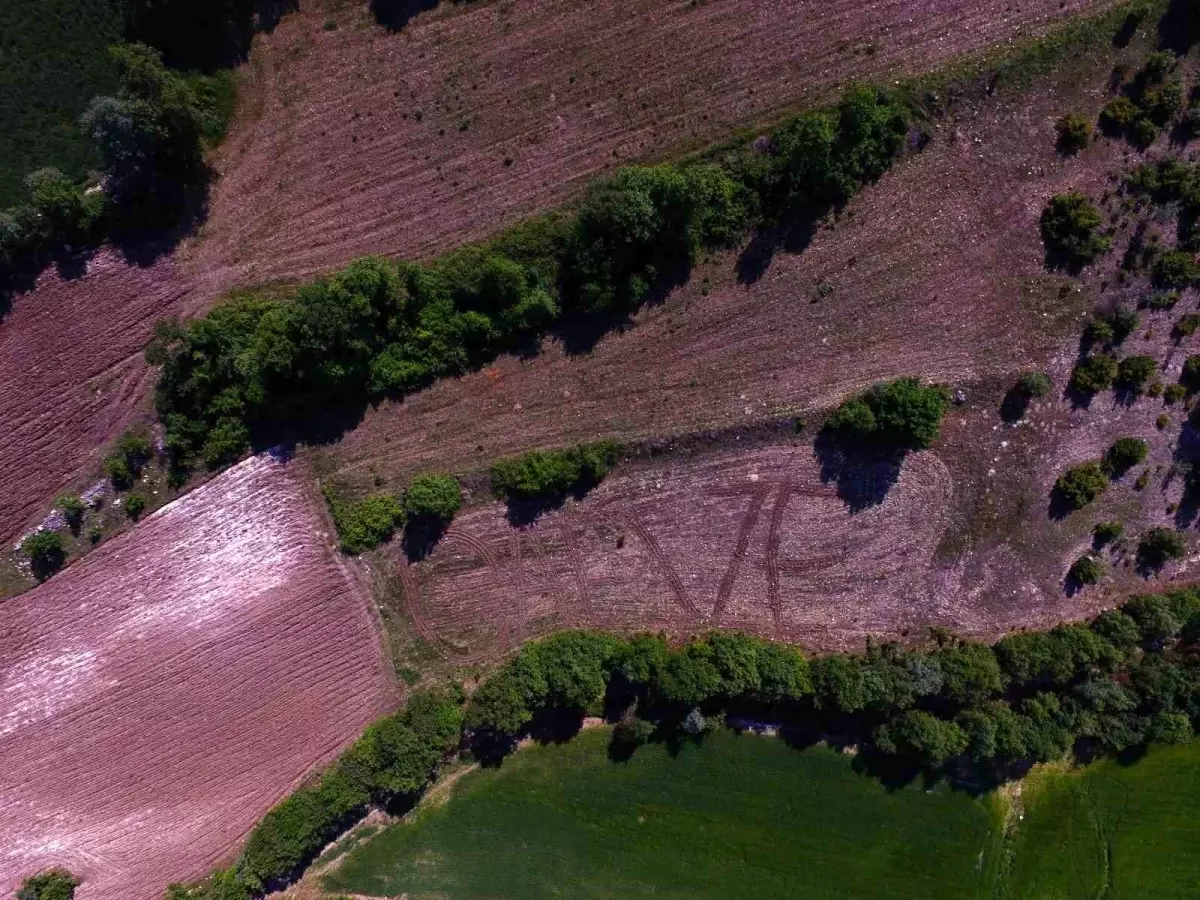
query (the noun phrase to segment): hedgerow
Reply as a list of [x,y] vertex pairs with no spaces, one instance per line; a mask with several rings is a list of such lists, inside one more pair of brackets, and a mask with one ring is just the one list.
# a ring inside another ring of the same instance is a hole
[[1190,740],[1200,711],[1200,591],[1180,590],[1161,595],[1140,595],[1086,623],[1010,635],[990,646],[970,643],[936,632],[930,645],[910,650],[891,644],[871,645],[865,654],[838,654],[809,661],[796,649],[741,634],[715,632],[673,647],[661,636],[644,634],[626,638],[593,631],[568,632],[531,642],[476,689],[464,709],[459,694],[414,694],[403,712],[377,722],[320,778],[275,807],[254,829],[239,860],[198,887],[171,887],[170,900],[248,900],[289,881],[332,839],[373,805],[413,801],[456,747],[489,755],[508,753],[532,727],[603,713],[621,723],[613,733],[614,752],[624,757],[655,736],[699,736],[726,712],[794,725],[816,734],[833,732],[858,743],[866,759],[887,755],[934,772],[976,771],[969,779],[1007,777],[1033,762],[1058,760],[1069,754],[1118,753],[1150,742]]
[[257,443],[270,444],[279,432],[301,432],[330,409],[348,409],[384,397],[401,397],[442,377],[462,374],[545,333],[564,315],[626,315],[655,292],[680,280],[703,249],[738,243],[750,227],[820,215],[884,172],[901,148],[909,119],[906,106],[877,90],[851,87],[835,111],[803,115],[776,130],[766,153],[748,149],[712,163],[631,167],[590,186],[577,213],[525,225],[484,245],[464,248],[425,265],[362,258],[332,277],[307,284],[286,302],[239,295],[183,327],[162,329],[146,356],[162,369],[155,398],[176,467],[201,460],[212,469],[225,465]]
[[600,482],[617,462],[621,446],[614,441],[604,441],[555,451],[532,451],[519,456],[499,460],[491,465],[491,485],[495,497],[513,502],[526,501],[538,501],[551,504],[560,501],[568,494],[586,491]]

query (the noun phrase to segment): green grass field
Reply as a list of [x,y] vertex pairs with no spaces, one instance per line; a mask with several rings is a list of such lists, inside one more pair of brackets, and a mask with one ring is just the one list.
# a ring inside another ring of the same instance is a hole
[[1003,896],[1025,900],[1128,900],[1144,898],[1195,898],[1200,890],[1200,741],[1185,746],[1153,748],[1145,758],[1128,767],[1107,759],[1077,771],[1035,773],[1024,782],[1022,793],[1025,816],[1017,831]]
[[587,731],[569,744],[534,748],[514,755],[498,770],[476,771],[462,778],[445,804],[427,806],[414,823],[396,826],[351,852],[325,885],[329,890],[388,896],[467,898],[730,898],[967,898],[992,896],[998,858],[1000,804],[939,788],[928,794],[918,786],[890,792],[876,780],[853,772],[849,758],[822,747],[797,752],[778,740],[722,732],[672,758],[660,744],[642,748],[627,765],[607,760],[608,730]]
[[116,90],[116,71],[108,56],[107,47],[121,40],[124,18],[120,0],[3,0],[0,4],[0,209],[11,205],[24,196],[23,179],[31,170],[52,165],[77,178],[99,164],[89,143],[82,138],[77,120],[93,95]]

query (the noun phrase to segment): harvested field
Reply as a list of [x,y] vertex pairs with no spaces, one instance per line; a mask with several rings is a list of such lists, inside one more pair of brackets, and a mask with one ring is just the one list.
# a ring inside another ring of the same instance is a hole
[[73,479],[80,469],[98,461],[101,445],[115,437],[149,393],[154,378],[141,356],[157,318],[182,312],[188,287],[167,259],[145,268],[128,264],[115,251],[103,250],[89,263],[86,277],[65,279],[53,270],[43,276],[36,290],[18,299],[0,327],[0,419],[5,425],[0,437],[0,494],[5,506],[0,541],[10,541],[42,513],[51,497]]
[[588,355],[572,355],[561,343],[548,341],[535,359],[504,357],[486,369],[376,409],[334,449],[328,468],[351,486],[367,487],[377,475],[401,488],[414,471],[433,466],[467,472],[505,454],[609,436],[635,440],[719,428],[826,408],[873,381],[913,373],[945,383],[973,382],[1039,364],[1075,337],[1096,288],[1060,295],[1069,279],[1045,270],[1037,219],[1050,195],[1073,188],[1099,195],[1131,153],[1123,143],[1098,141],[1077,158],[1065,160],[1054,152],[1056,118],[1071,109],[1098,110],[1106,96],[1104,81],[1110,61],[1074,82],[1065,77],[1036,96],[998,97],[941,124],[928,148],[855,197],[834,227],[820,230],[802,254],[779,252],[764,270],[747,272],[733,256],[722,256],[695,271],[690,282],[660,306],[641,311],[633,329],[603,338]]
[[0,893],[9,895],[23,876],[52,865],[65,865],[83,879],[79,900],[159,900],[168,881],[197,877],[231,853],[257,818],[314,767],[328,760],[388,704],[392,687],[373,616],[351,576],[332,554],[298,467],[259,457],[245,462],[151,517],[133,531],[106,544],[60,576],[4,605],[5,628],[0,634],[0,849]]
[[958,56],[1040,33],[1050,21],[1108,4],[1083,0],[1029,0],[1018,8],[997,0],[894,0],[866,5],[852,0],[712,0],[708,2],[516,0],[443,7],[419,16],[395,34],[374,23],[363,3],[337,8],[307,0],[272,33],[257,40],[250,64],[252,97],[223,150],[213,214],[194,261],[199,271],[226,283],[301,277],[343,264],[354,256],[375,253],[427,256],[484,235],[574,196],[590,178],[618,165],[728,138],[732,130],[794,108],[826,102],[850,79],[882,80],[931,70]]

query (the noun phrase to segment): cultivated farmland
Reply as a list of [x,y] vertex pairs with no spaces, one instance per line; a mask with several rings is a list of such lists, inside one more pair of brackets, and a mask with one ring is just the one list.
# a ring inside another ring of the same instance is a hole
[[6,626],[0,634],[0,795],[0,892],[10,894],[25,875],[53,865],[66,866],[85,881],[80,900],[158,900],[169,881],[200,874],[233,851],[253,822],[315,766],[327,761],[390,701],[390,669],[382,659],[374,618],[353,579],[333,555],[296,467],[257,456],[157,513],[137,528],[111,541],[52,581],[4,605]]
[[402,893],[460,898],[485,896],[515,900],[556,897],[562,884],[588,885],[591,897],[724,898],[741,894],[750,883],[757,898],[990,898],[998,857],[997,805],[943,788],[929,795],[915,785],[894,793],[852,771],[848,759],[823,746],[799,752],[771,738],[718,734],[673,756],[661,744],[640,749],[628,764],[612,764],[605,755],[608,729],[585,732],[566,745],[522,749],[499,770],[471,772],[458,782],[447,801],[420,812],[414,823],[395,825],[350,854],[326,881],[330,889],[387,897]]
[[1107,4],[1034,0],[1017,9],[996,1],[912,0],[867,6],[848,0],[819,4],[746,0],[578,3],[573,0],[506,0],[421,14],[394,35],[374,23],[361,3],[329,12],[324,4],[309,2],[256,43],[251,65],[255,97],[223,150],[222,178],[196,264],[207,273],[233,266],[236,281],[294,278],[329,269],[367,252],[425,256],[487,234],[576,195],[588,179],[632,161],[727,139],[732,130],[796,107],[827,102],[851,79],[881,80],[931,70],[956,56],[1040,32],[1050,20]]

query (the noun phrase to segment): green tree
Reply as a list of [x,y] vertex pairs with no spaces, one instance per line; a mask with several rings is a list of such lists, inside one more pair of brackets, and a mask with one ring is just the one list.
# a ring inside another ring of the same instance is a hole
[[1074,366],[1070,380],[1071,389],[1083,394],[1090,395],[1111,388],[1118,374],[1118,365],[1115,359],[1107,354],[1093,354]]
[[25,538],[21,546],[21,551],[29,561],[34,575],[39,581],[48,578],[60,569],[65,561],[66,555],[61,538],[57,533],[49,531],[37,531]]
[[73,900],[76,887],[82,882],[65,869],[55,868],[24,879],[16,895],[17,900]]
[[1099,211],[1085,195],[1078,193],[1068,193],[1054,196],[1049,202],[1041,217],[1042,237],[1051,258],[1071,267],[1080,267],[1091,262],[1111,247],[1111,239],[1101,234],[1102,217]]
[[1139,439],[1128,437],[1123,437],[1114,442],[1105,452],[1102,462],[1103,471],[1109,478],[1114,479],[1120,478],[1134,466],[1143,461],[1146,457],[1149,449],[1147,443]]
[[1055,494],[1071,509],[1079,509],[1095,500],[1108,486],[1109,478],[1100,464],[1095,462],[1088,462],[1071,467],[1058,478],[1055,484]]
[[127,516],[134,521],[138,521],[146,506],[146,501],[144,497],[138,494],[131,493],[125,498],[124,503],[125,511]]
[[1068,579],[1080,585],[1091,585],[1097,583],[1104,574],[1104,567],[1102,562],[1092,555],[1086,554],[1076,559],[1068,571]]
[[948,401],[945,390],[937,386],[923,386],[916,378],[902,378],[893,381],[874,385],[862,395],[845,401],[828,419],[825,427],[839,442],[851,446],[864,444],[873,449],[889,452],[927,449],[937,438]]
[[461,488],[457,479],[452,475],[422,474],[414,478],[404,496],[404,510],[409,522],[424,521],[444,526],[451,521],[461,506]]
[[1121,360],[1118,367],[1117,383],[1124,388],[1132,392],[1140,394],[1149,380],[1157,370],[1157,362],[1153,357],[1142,355],[1133,355]]
[[944,720],[922,710],[907,710],[876,731],[875,742],[879,748],[885,752],[909,757],[931,768],[940,768],[953,758],[967,751],[969,744],[968,735],[958,724]]
[[1079,113],[1070,113],[1059,118],[1056,123],[1057,141],[1057,146],[1060,152],[1069,155],[1073,155],[1085,148],[1092,138],[1092,128],[1091,123],[1087,116]]
[[1149,530],[1143,534],[1139,542],[1137,554],[1139,563],[1149,569],[1158,569],[1171,560],[1180,558],[1186,553],[1186,546],[1181,535],[1170,529],[1157,527]]
[[61,511],[72,533],[78,535],[80,531],[86,511],[86,506],[78,495],[68,494],[60,497],[56,504]]

